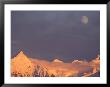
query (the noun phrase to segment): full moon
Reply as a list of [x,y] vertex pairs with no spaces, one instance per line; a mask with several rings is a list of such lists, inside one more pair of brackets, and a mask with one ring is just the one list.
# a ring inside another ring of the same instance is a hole
[[86,16],[82,16],[81,21],[83,24],[87,24],[88,22],[88,17]]

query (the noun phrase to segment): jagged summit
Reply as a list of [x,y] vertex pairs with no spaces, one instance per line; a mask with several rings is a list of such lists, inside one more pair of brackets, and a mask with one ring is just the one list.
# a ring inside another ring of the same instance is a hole
[[21,51],[17,54],[16,58],[15,56],[14,58],[22,60],[29,60],[29,58],[25,55],[23,51]]
[[64,62],[58,59],[54,59],[53,62],[57,62],[62,63]]
[[19,54],[24,54],[24,52],[22,51],[20,51]]
[[11,60],[11,71],[13,75],[15,72],[18,73],[23,76],[32,76],[33,70],[34,70],[34,66],[30,59],[22,52],[24,51],[20,51],[17,56],[12,59]]
[[99,60],[100,56],[99,55],[90,61],[80,60],[77,59],[72,61],[69,63],[65,63],[61,60],[60,59],[59,57],[55,57],[53,61],[50,62],[50,61],[41,60],[29,58],[29,57],[25,55],[23,51],[21,51],[12,59],[11,60],[11,76],[15,76],[15,78],[17,74],[17,76],[30,77],[49,77],[47,76],[51,77],[55,76],[56,77],[67,77],[82,76],[87,77],[98,72],[100,72],[100,58]]
[[20,51],[17,55],[17,56],[24,55],[25,55],[23,51]]
[[75,60],[73,61],[71,62],[73,63],[82,63],[84,61]]
[[96,60],[100,60],[100,55],[97,55]]

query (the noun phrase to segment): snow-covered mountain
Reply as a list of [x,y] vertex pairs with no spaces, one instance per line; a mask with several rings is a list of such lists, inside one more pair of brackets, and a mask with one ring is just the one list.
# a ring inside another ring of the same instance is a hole
[[15,75],[20,76],[32,76],[33,72],[35,68],[34,64],[33,64],[29,58],[21,51],[17,56],[12,59],[11,60],[11,75],[13,76],[17,76]]
[[58,59],[54,59],[53,62],[62,63],[64,62]]
[[11,59],[11,76],[15,76],[16,78],[16,76],[31,77],[69,77],[84,76],[90,76],[95,73],[100,72],[100,60],[99,56],[93,60],[89,61],[91,62],[84,61],[74,60],[74,61],[70,63],[66,63],[58,59],[57,58],[52,61],[52,62],[44,60],[40,60],[36,58],[30,58],[28,57],[21,51],[17,56]]

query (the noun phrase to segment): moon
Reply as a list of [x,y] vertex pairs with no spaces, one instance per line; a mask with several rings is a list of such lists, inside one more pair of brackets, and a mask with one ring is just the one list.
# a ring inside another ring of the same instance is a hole
[[88,22],[88,17],[86,16],[82,16],[81,21],[83,24],[87,24]]

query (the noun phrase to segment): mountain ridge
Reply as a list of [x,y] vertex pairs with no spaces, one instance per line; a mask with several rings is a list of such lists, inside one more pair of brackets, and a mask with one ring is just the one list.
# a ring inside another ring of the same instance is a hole
[[11,60],[11,76],[18,77],[22,76],[25,77],[74,77],[79,76],[79,74],[82,76],[89,76],[93,74],[93,73],[97,73],[100,69],[99,64],[100,66],[100,60],[99,56],[89,62],[85,61],[73,60],[74,61],[70,63],[66,63],[58,59],[57,58],[52,61],[51,62],[46,60],[42,60],[30,58],[25,55],[23,51],[20,51],[17,56],[12,59]]

